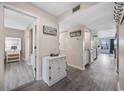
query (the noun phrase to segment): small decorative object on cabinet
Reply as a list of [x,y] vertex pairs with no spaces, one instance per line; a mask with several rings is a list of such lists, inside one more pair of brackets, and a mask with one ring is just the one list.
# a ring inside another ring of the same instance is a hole
[[62,79],[67,76],[66,67],[67,69],[66,64],[66,56],[64,55],[61,55],[53,57],[47,56],[43,57],[42,63],[43,62],[42,68],[42,72],[43,80],[49,85],[47,86],[51,86]]

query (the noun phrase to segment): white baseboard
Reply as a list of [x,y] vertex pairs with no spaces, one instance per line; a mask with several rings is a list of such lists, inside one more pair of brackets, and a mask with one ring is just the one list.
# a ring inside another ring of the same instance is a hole
[[25,62],[29,65],[33,65],[31,63]]
[[82,68],[71,64],[67,64],[70,66],[80,70],[85,70],[85,67]]

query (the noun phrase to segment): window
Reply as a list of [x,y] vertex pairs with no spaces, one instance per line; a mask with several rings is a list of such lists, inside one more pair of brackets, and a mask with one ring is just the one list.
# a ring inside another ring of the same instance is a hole
[[102,41],[101,44],[101,49],[105,49],[105,50],[109,49],[109,42],[107,41]]

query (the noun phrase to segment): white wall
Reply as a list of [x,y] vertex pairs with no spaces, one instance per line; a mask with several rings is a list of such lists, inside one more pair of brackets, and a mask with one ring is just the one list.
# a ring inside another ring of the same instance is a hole
[[[65,31],[65,35],[66,36],[61,36],[60,43],[61,47],[60,48],[64,50],[61,50],[61,53],[65,53],[67,57],[67,61],[68,65],[69,65],[76,68],[83,70],[84,70],[83,62],[83,26],[78,26],[71,29],[67,29],[69,30],[66,32]],[[81,36],[77,37],[70,37],[70,32],[76,31],[77,30],[81,30],[82,31],[81,35],[82,34]],[[63,40],[67,40],[65,41],[63,43]],[[64,38],[66,39],[61,39]],[[61,34],[63,35],[63,33]]]
[[10,28],[6,28],[4,29],[5,33],[5,38],[8,37],[9,37],[21,38],[21,55],[23,59],[25,55],[24,56],[25,50],[25,44],[24,31],[22,30]]
[[29,44],[29,30],[26,30],[24,35],[25,39],[25,49],[26,47],[25,52],[25,61],[29,64],[30,64],[29,59],[29,49],[30,51]]
[[119,90],[124,90],[124,21],[122,25],[120,25],[119,30]]
[[4,31],[3,25],[4,21],[3,20],[3,16],[4,18],[3,13],[4,13],[2,5],[0,3],[0,90],[4,90],[4,33],[3,29]]
[[71,17],[82,12],[83,11],[97,4],[97,2],[89,2],[91,3],[87,2],[82,2],[84,3],[80,3],[80,10],[75,13],[72,13],[72,9],[70,9],[70,10],[66,12],[62,15],[58,17],[58,22],[62,21],[68,18],[69,17]]
[[67,55],[67,43],[68,35],[68,31],[60,33],[59,39],[60,45],[59,47],[61,55],[62,54]]
[[[42,64],[41,60],[42,56],[49,55],[51,54],[49,53],[55,52],[59,52],[59,37],[58,33],[57,36],[52,36],[43,34],[43,25],[47,25],[53,27],[58,28],[57,22],[56,18],[50,15],[43,11],[39,8],[35,6],[30,3],[4,3],[5,5],[9,5],[10,7],[15,9],[15,8],[19,10],[20,11],[27,13],[31,15],[35,15],[37,18],[37,38],[36,36],[37,40],[37,59],[36,68],[37,66],[36,74],[36,78],[37,80],[41,80],[42,78],[41,65],[42,67],[41,62]],[[1,51],[3,51],[3,49],[4,51],[3,47],[0,48],[2,49]],[[1,75],[3,76],[2,73]],[[1,54],[2,52],[0,52]],[[2,66],[1,68],[3,68]]]
[[84,35],[85,36],[84,40],[85,44],[85,49],[91,49],[91,33],[88,31],[86,31]]
[[[87,49],[91,49],[91,40],[92,34],[88,28],[82,25],[78,25],[78,26],[72,28],[67,30],[68,31],[62,31],[60,34],[60,53],[65,54],[67,57],[67,61],[68,65],[72,66],[73,67],[77,68],[81,70],[84,70],[85,69],[85,65],[86,65],[89,59],[88,60],[89,56],[87,54]],[[81,36],[77,37],[70,37],[70,32],[76,31],[77,30],[81,30],[82,32],[81,31]]]
[[116,29],[108,29],[110,30],[99,31],[97,32],[98,38],[102,38],[115,37],[116,31]]

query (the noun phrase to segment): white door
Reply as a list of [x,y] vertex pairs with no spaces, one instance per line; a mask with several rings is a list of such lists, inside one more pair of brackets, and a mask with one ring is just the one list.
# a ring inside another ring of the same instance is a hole
[[85,37],[84,41],[85,39],[85,49],[91,49],[91,33],[89,31],[85,31],[84,37]]
[[67,44],[68,32],[62,32],[64,33],[60,33],[60,53],[66,55],[67,49]]
[[36,24],[34,22],[33,27],[32,32],[33,30],[32,36],[33,34],[32,39],[32,48],[31,59],[31,63],[33,71],[33,74],[36,79]]

